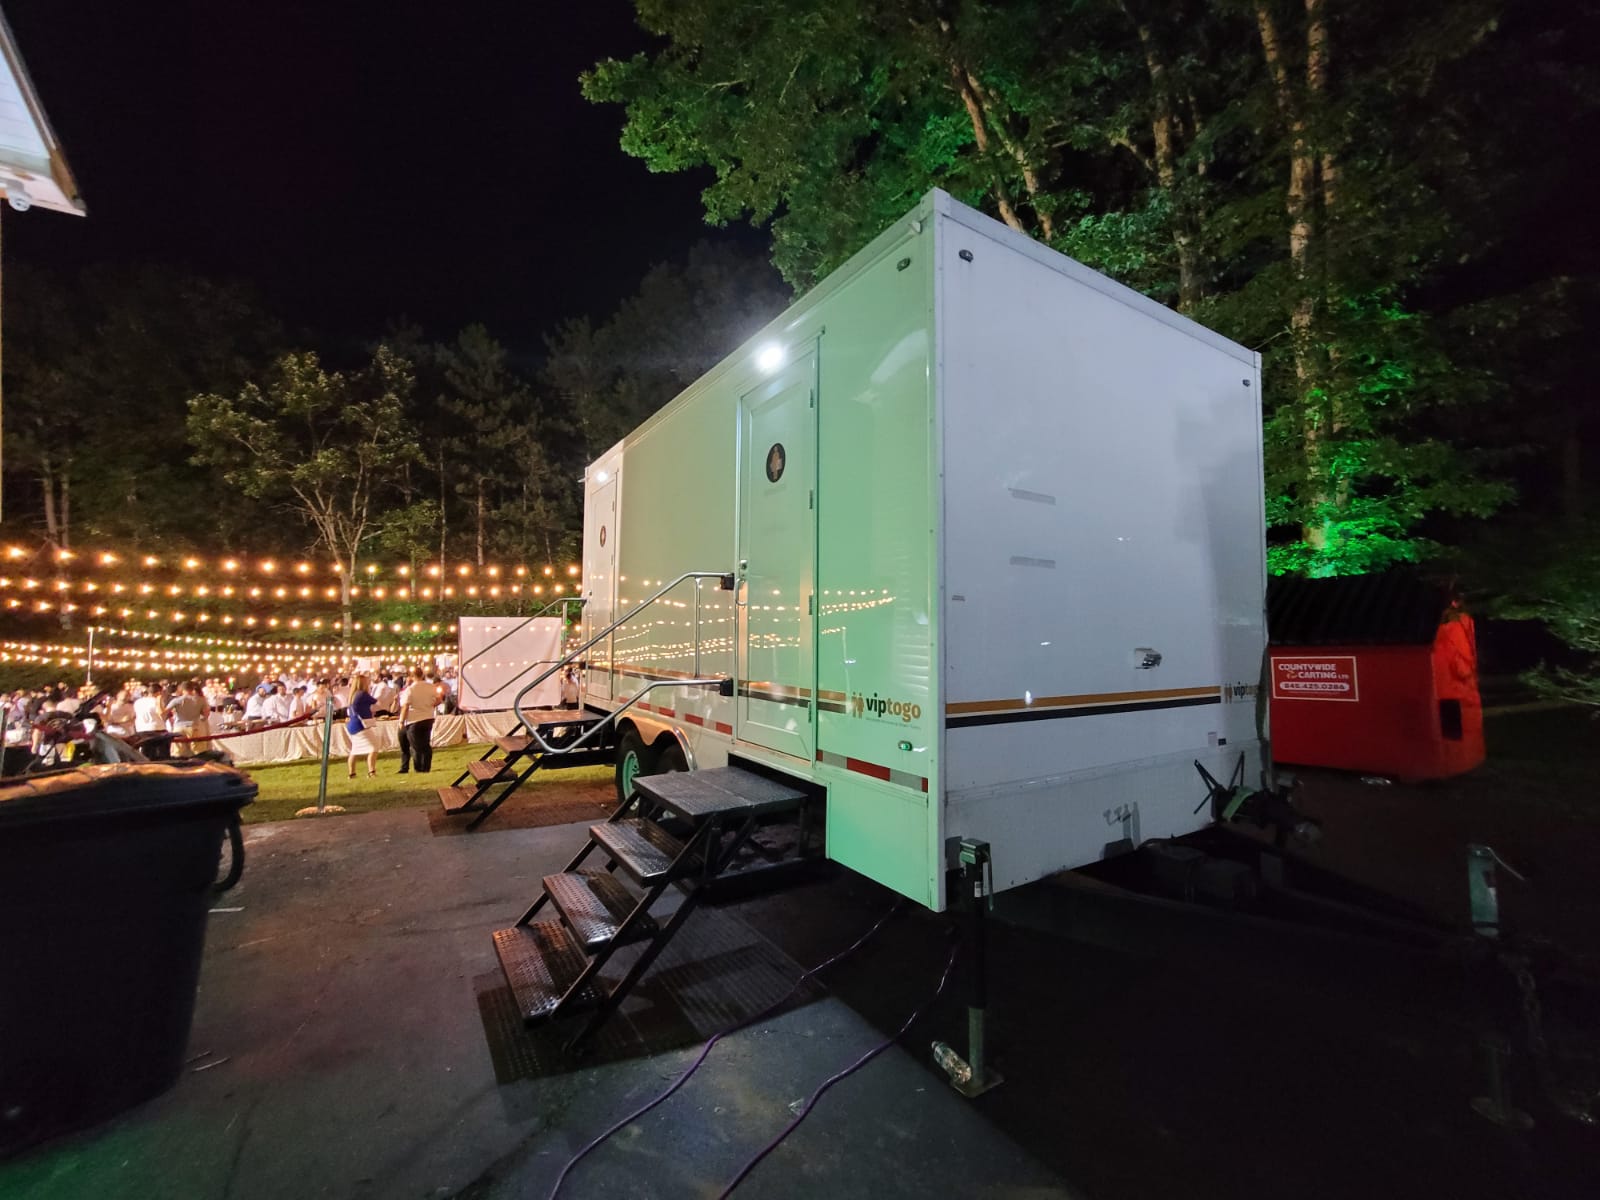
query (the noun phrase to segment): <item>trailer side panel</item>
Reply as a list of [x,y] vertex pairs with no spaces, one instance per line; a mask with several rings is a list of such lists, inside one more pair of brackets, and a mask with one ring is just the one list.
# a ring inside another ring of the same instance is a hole
[[982,218],[960,209],[940,223],[944,467],[946,828],[991,842],[996,887],[1010,886],[1099,859],[1144,840],[1190,832],[1210,819],[1192,811],[1204,792],[1191,764],[1197,757],[1223,778],[1244,753],[1248,782],[1255,783],[1259,754],[1254,699],[1264,645],[1259,389],[1255,355]]

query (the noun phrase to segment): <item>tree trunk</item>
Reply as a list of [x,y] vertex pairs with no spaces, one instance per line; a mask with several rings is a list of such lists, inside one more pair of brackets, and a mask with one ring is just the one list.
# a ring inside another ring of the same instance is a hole
[[480,572],[484,564],[485,506],[484,482],[481,477],[477,480],[476,501],[476,562]]
[[1181,128],[1166,64],[1159,53],[1150,25],[1136,16],[1130,5],[1124,4],[1124,10],[1133,22],[1142,48],[1150,80],[1152,102],[1151,123],[1155,165],[1158,182],[1169,198],[1173,213],[1173,238],[1179,269],[1178,309],[1186,313],[1192,311],[1202,298],[1202,286],[1192,221],[1185,201],[1180,192],[1178,136]]
[[[1290,321],[1298,401],[1302,412],[1302,442],[1306,470],[1307,502],[1315,515],[1332,500],[1324,463],[1328,421],[1318,386],[1312,334],[1316,301],[1311,276],[1313,245],[1313,210],[1317,165],[1309,138],[1304,108],[1291,83],[1281,37],[1267,0],[1257,0],[1255,10],[1260,38],[1277,105],[1290,134],[1290,170],[1284,205],[1289,219],[1289,248],[1294,284]],[[1326,529],[1319,514],[1303,527],[1304,541],[1315,551],[1326,544]]]
[[1043,191],[1036,170],[1022,145],[1010,137],[1003,115],[996,112],[997,106],[993,97],[970,72],[965,71],[966,81],[973,95],[978,101],[983,115],[1006,151],[1017,163],[1024,180],[1024,184],[1042,232],[1047,240],[1053,238],[1053,220],[1041,201]]
[[47,537],[51,543],[59,545],[59,530],[56,513],[55,498],[55,482],[50,459],[46,456],[41,459],[40,468],[40,479]]
[[[951,61],[949,67],[952,83],[966,108],[980,154],[987,156],[989,152],[989,137],[980,101],[970,85],[968,74],[960,64]],[[1016,212],[1004,183],[997,179],[992,187],[1001,219],[1010,227],[1020,233],[1027,234],[1027,230]]]
[[439,545],[440,585],[437,598],[442,602],[442,585],[446,554],[447,528],[447,486],[444,453],[441,447],[438,460],[439,466],[438,471],[440,491]]
[[340,583],[342,618],[342,642],[347,649],[352,641],[353,621],[352,589],[357,563],[353,554],[340,571]]
[[[1304,0],[1307,23],[1307,83],[1314,107],[1325,119],[1329,109],[1327,104],[1330,49],[1330,37],[1324,6],[1325,0]],[[1337,194],[1338,170],[1334,154],[1326,144],[1326,132],[1319,139],[1324,142],[1319,161],[1322,209],[1325,217],[1333,210]]]
[[70,549],[70,492],[71,462],[70,457],[63,466],[60,479],[60,544],[63,549]]

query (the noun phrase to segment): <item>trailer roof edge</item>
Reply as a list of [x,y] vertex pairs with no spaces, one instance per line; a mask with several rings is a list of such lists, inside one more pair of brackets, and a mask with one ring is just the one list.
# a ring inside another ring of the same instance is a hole
[[1155,300],[1053,249],[962,203],[939,188],[927,194],[939,214],[979,234],[1000,242],[1100,293],[1226,353],[1254,369],[1258,361],[1257,353]]

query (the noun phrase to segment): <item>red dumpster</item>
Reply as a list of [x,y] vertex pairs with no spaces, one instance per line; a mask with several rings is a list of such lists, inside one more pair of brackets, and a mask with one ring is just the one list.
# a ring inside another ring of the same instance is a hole
[[1269,672],[1272,752],[1276,762],[1337,768],[1413,780],[1443,778],[1471,770],[1485,759],[1473,621],[1450,591],[1406,572],[1396,571],[1377,575],[1311,579],[1274,578],[1268,589],[1270,655]]

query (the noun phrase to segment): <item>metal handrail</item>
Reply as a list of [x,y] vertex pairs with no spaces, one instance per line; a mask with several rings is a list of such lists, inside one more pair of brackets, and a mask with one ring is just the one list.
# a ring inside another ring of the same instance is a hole
[[[535,742],[543,753],[563,754],[575,752],[601,730],[642,699],[645,694],[659,687],[720,687],[727,681],[721,677],[702,679],[673,679],[653,681],[643,687],[618,708],[609,713],[581,735],[576,741],[558,748],[550,746],[538,732],[536,727],[524,724],[531,740]],[[578,722],[561,722],[558,724],[572,724]]]
[[[570,596],[552,600],[537,612],[529,616],[494,641],[483,647],[470,658],[461,663],[458,669],[458,676],[469,690],[480,699],[488,699],[487,695],[478,691],[467,677],[467,668],[488,652],[521,630],[529,623],[544,616],[549,610],[557,605],[563,606],[576,602],[581,606],[587,603],[587,597]],[[503,683],[495,691],[502,690],[505,686],[536,666],[549,664],[552,660],[543,660],[532,663]]]
[[[512,709],[518,721],[546,752],[553,752],[537,733],[522,708],[522,700],[547,679],[580,657],[588,650],[685,581],[713,578],[721,581],[731,579],[731,573],[696,571],[685,573],[664,585],[625,614],[569,652],[545,671],[522,688],[513,701]],[[705,686],[705,681],[699,680],[661,681],[679,686]],[[599,729],[632,704],[631,699],[627,704],[611,713],[606,721],[601,722],[594,728]],[[711,681],[720,685],[722,680]],[[634,696],[642,695],[646,688]]]

